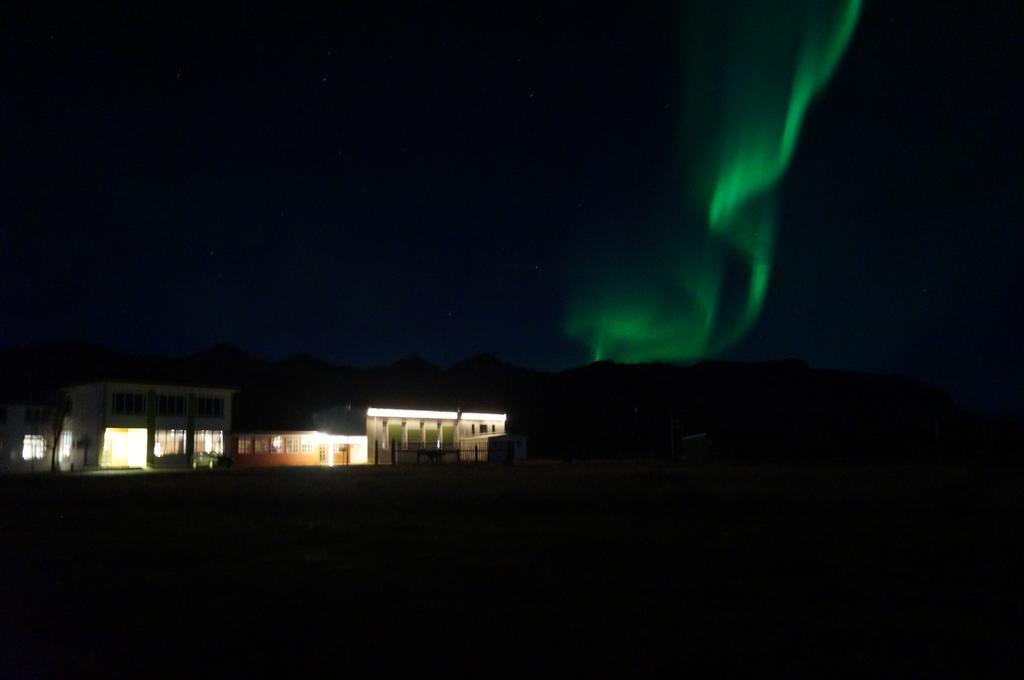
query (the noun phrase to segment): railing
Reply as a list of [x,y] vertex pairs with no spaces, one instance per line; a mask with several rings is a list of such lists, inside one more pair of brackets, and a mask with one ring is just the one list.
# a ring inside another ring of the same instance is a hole
[[413,443],[400,444],[396,442],[390,448],[378,446],[376,452],[370,451],[370,462],[379,464],[436,463],[468,463],[511,462],[513,455],[512,442],[508,442],[507,450],[479,442],[470,443],[460,442],[454,444],[424,445]]

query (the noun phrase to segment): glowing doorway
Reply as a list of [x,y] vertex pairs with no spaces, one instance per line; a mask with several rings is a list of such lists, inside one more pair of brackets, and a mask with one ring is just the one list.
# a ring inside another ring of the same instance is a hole
[[104,435],[103,450],[100,465],[106,467],[120,468],[129,467],[145,467],[147,459],[147,430],[143,428],[106,428]]

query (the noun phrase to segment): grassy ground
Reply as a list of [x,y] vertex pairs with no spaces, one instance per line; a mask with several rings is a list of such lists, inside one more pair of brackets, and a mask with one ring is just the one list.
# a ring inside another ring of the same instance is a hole
[[859,468],[689,468],[661,465],[583,464],[571,465],[300,469],[163,474],[0,478],[0,676],[85,674],[165,675],[185,670],[235,673],[369,670],[376,675],[399,665],[487,674],[611,672],[635,670],[799,671],[937,675],[1008,671],[1020,662],[1024,553],[1020,538],[1024,474],[1014,470],[925,467]]

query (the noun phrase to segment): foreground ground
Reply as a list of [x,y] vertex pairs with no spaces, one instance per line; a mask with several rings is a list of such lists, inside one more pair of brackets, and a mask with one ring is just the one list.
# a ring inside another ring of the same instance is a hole
[[317,670],[337,674],[368,667],[375,676],[400,665],[490,675],[713,668],[719,672],[779,670],[934,675],[1009,672],[1020,662],[1022,612],[1021,473],[1015,470],[925,467],[859,468],[745,468],[588,464],[515,467],[431,467],[229,471],[199,473],[10,477],[0,479],[0,676],[108,674],[167,675],[185,670],[239,674]]

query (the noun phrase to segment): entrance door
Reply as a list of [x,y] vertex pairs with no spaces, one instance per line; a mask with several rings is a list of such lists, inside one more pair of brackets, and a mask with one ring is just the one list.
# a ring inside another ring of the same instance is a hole
[[147,432],[146,428],[106,428],[104,435],[104,442],[101,460],[101,466],[115,468],[146,467]]

